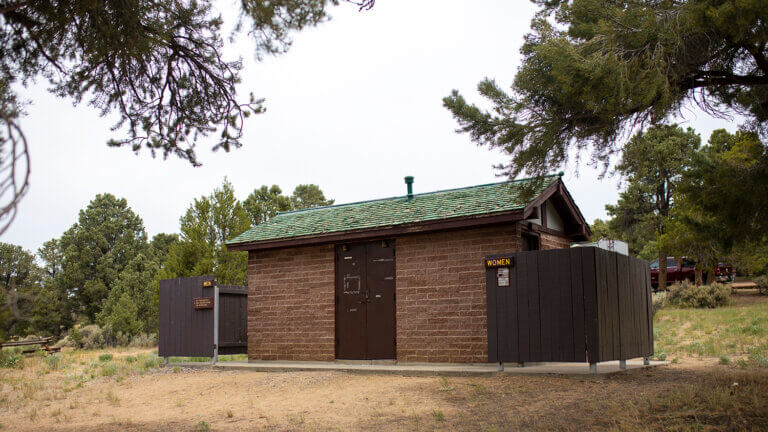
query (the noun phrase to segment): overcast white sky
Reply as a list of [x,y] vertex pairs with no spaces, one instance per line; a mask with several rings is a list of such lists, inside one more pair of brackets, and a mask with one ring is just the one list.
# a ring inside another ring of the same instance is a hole
[[[97,111],[85,104],[74,107],[71,101],[48,94],[46,81],[19,92],[32,103],[22,124],[31,148],[32,166],[31,189],[20,205],[17,219],[1,240],[35,251],[46,240],[57,237],[77,220],[78,213],[97,193],[108,192],[125,199],[142,218],[150,236],[160,232],[178,232],[178,220],[194,198],[210,193],[227,176],[242,199],[262,184],[277,184],[289,194],[297,184],[316,183],[337,204],[405,194],[404,175],[414,175],[416,193],[499,181],[491,165],[505,161],[504,155],[473,145],[468,136],[455,133],[457,125],[440,100],[456,87],[471,101],[480,102],[475,86],[485,75],[508,87],[520,62],[519,48],[535,10],[529,1],[379,0],[372,10],[359,13],[353,5],[342,5],[332,10],[333,20],[297,34],[293,48],[285,55],[255,62],[250,41],[240,41],[226,50],[246,61],[240,93],[245,101],[249,92],[266,99],[267,112],[247,120],[243,148],[227,153],[212,153],[208,142],[198,144],[198,155],[204,166],[196,169],[180,159],[152,159],[146,151],[137,156],[127,149],[107,148],[106,141],[117,134],[109,130],[115,119],[100,118]],[[604,216],[604,204],[617,201],[617,178],[598,179],[598,172],[584,165],[565,167],[565,182],[588,221]],[[691,111],[686,120],[706,139],[714,128],[736,129],[734,124]]]

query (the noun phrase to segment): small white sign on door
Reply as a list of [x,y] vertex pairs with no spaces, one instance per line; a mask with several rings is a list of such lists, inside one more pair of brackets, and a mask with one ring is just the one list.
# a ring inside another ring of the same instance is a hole
[[497,270],[497,286],[502,287],[506,287],[510,286],[510,276],[508,267],[498,267]]

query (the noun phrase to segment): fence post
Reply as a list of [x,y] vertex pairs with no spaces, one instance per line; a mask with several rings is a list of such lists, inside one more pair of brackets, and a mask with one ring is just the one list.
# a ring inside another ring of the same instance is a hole
[[590,373],[595,374],[597,373],[597,363],[590,363],[589,365],[589,369]]
[[215,365],[218,360],[219,329],[219,287],[216,283],[214,286],[214,312],[213,335],[213,354],[211,364]]

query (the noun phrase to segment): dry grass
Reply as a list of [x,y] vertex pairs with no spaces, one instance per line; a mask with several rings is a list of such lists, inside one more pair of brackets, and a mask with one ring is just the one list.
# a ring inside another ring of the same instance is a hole
[[723,364],[744,368],[749,367],[768,368],[768,297],[750,293],[733,296],[735,305],[713,309],[684,309],[664,308],[656,314],[654,325],[656,356],[670,360],[674,358],[720,358]]
[[139,376],[158,369],[159,362],[156,356],[148,349],[118,349],[110,350],[114,360],[107,361],[99,360],[99,356],[104,356],[103,351],[80,351],[66,350],[60,354],[48,355],[37,355],[24,358],[22,367],[15,369],[0,369],[0,406],[6,405],[10,408],[33,405],[37,402],[66,399],[68,394],[101,377],[107,377],[118,382],[130,377]]

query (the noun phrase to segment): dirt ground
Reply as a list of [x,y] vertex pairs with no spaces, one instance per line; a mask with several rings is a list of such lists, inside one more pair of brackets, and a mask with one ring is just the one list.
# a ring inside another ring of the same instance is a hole
[[559,376],[433,377],[410,377],[379,375],[360,375],[337,372],[301,372],[275,373],[193,370],[164,368],[118,381],[107,377],[95,379],[69,391],[40,390],[25,403],[12,403],[5,384],[0,415],[4,430],[53,430],[57,431],[140,430],[162,431],[181,430],[486,430],[648,430],[665,428],[741,430],[768,430],[768,371],[743,371],[707,362],[692,361],[679,364],[606,376],[572,378]]
[[[568,377],[564,376],[418,377],[355,374],[339,372],[288,372],[212,371],[159,366],[152,349],[112,349],[108,355],[102,351],[67,351],[56,362],[50,357],[26,358],[23,369],[0,369],[0,430],[100,431],[105,430],[151,431],[292,431],[361,430],[394,431],[465,430],[470,431],[541,430],[768,430],[768,368],[719,363],[718,357],[685,357],[676,353],[675,364],[608,375]],[[737,304],[768,306],[768,297],[755,295],[735,295]]]
[[758,289],[754,288],[741,288],[732,290],[732,298],[736,304],[743,305],[748,305],[752,304],[765,303],[768,305],[768,297],[760,294]]

